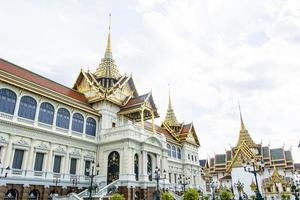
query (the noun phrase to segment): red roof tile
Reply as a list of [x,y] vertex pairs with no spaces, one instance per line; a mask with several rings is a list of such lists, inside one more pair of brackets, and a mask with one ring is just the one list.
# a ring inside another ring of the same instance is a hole
[[7,61],[0,58],[0,70],[2,70],[11,74],[19,77],[36,84],[46,88],[54,91],[72,98],[81,102],[87,104],[87,100],[84,95],[78,92],[60,84],[41,76],[35,73],[25,69]]
[[143,95],[130,99],[128,102],[122,109],[124,109],[140,104],[144,102],[148,95],[148,93]]

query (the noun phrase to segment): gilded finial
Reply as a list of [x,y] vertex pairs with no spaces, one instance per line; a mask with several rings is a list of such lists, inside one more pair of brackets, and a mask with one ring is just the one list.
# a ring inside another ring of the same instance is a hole
[[240,103],[238,102],[240,118],[241,128],[240,132],[237,146],[238,146],[243,142],[245,142],[249,147],[253,147],[257,146],[254,142],[249,134],[247,129],[246,128],[244,123],[243,120],[241,109]]
[[112,58],[112,55],[111,42],[110,34],[111,30],[111,14],[109,14],[109,27],[108,34],[107,45],[105,55],[106,58]]
[[240,116],[241,126],[241,130],[245,130],[245,126],[243,120],[242,114],[241,110],[240,103],[238,103]]
[[170,88],[170,84],[168,84],[168,90],[169,96],[168,107],[166,115],[164,122],[168,124],[170,126],[175,126],[179,125],[179,124],[176,118],[174,111],[172,107],[171,99]]
[[172,109],[171,100],[170,88],[170,84],[168,84],[168,92],[169,96],[168,109]]

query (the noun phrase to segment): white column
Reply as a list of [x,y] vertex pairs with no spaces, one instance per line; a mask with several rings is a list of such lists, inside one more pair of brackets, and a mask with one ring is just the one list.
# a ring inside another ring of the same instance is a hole
[[52,172],[52,168],[53,156],[53,152],[51,143],[50,142],[48,156],[47,160],[47,164],[45,170],[45,171],[50,172]]
[[37,125],[38,123],[38,118],[40,109],[41,101],[41,99],[37,104],[37,106],[34,120],[34,124]]
[[17,96],[16,102],[15,106],[13,119],[14,121],[17,120],[18,113],[20,102],[20,98],[21,100],[20,96]]
[[146,151],[142,151],[142,169],[141,176],[141,180],[146,181],[148,181],[147,168],[147,153]]
[[57,117],[58,106],[56,106],[55,110],[54,108],[54,112],[53,121],[52,130],[55,130]]
[[160,164],[161,158],[162,157],[158,154],[156,154],[156,166],[162,170],[163,170],[161,167],[161,162]]
[[5,167],[10,166],[11,168],[11,163],[13,154],[13,150],[12,137],[10,136],[8,141],[9,141],[8,145],[6,147],[6,156],[3,157],[4,161],[3,159],[3,164]]
[[28,157],[27,170],[33,170],[33,165],[35,156],[34,153],[34,148],[33,141],[31,141],[31,145],[29,150],[28,153]]
[[70,164],[69,149],[67,145],[66,149],[66,153],[67,152],[64,158],[64,160],[62,168],[62,170],[63,168],[62,173],[67,174],[69,174],[69,162]]

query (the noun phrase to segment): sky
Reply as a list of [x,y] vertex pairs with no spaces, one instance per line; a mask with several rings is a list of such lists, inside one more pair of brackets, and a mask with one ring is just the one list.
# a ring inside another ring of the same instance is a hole
[[245,125],[255,142],[273,147],[282,147],[292,149],[294,160],[300,163],[300,151],[298,147],[300,136],[300,0],[145,0],[112,0],[108,1],[90,0],[62,0],[44,1],[30,0],[8,1],[0,0],[0,57],[67,86],[72,87],[81,68],[95,71],[104,54],[108,30],[109,12],[112,16],[111,34],[113,55],[121,73],[132,73],[135,84],[140,95],[152,91],[161,118],[155,120],[158,125],[165,116],[168,100],[168,83],[170,87],[173,107],[178,120],[186,123],[193,122],[201,145],[199,152],[201,157],[205,159],[216,154],[222,153],[237,143],[240,125],[238,102],[240,103]]

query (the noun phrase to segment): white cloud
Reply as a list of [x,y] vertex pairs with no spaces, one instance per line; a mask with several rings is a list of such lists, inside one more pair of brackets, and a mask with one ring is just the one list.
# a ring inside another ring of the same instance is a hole
[[0,32],[0,56],[71,87],[81,66],[89,67],[92,71],[98,66],[106,45],[108,13],[112,11],[113,21],[112,35],[113,55],[122,73],[132,73],[140,95],[152,89],[160,113],[163,119],[167,105],[167,84],[171,83],[173,104],[178,119],[186,122],[193,121],[196,126],[202,147],[200,152],[203,157],[224,151],[224,147],[229,148],[229,144],[234,145],[238,139],[239,123],[237,101],[240,100],[247,128],[256,142],[263,141],[265,145],[270,142],[273,147],[285,145],[286,148],[293,147],[294,159],[300,162],[300,154],[297,146],[299,141],[300,97],[300,69],[299,65],[300,47],[300,3],[296,0],[200,0],[183,0],[121,1],[113,1],[109,4],[97,1],[85,2],[84,1],[53,1],[47,3],[35,2],[0,2],[0,23],[8,30]]

